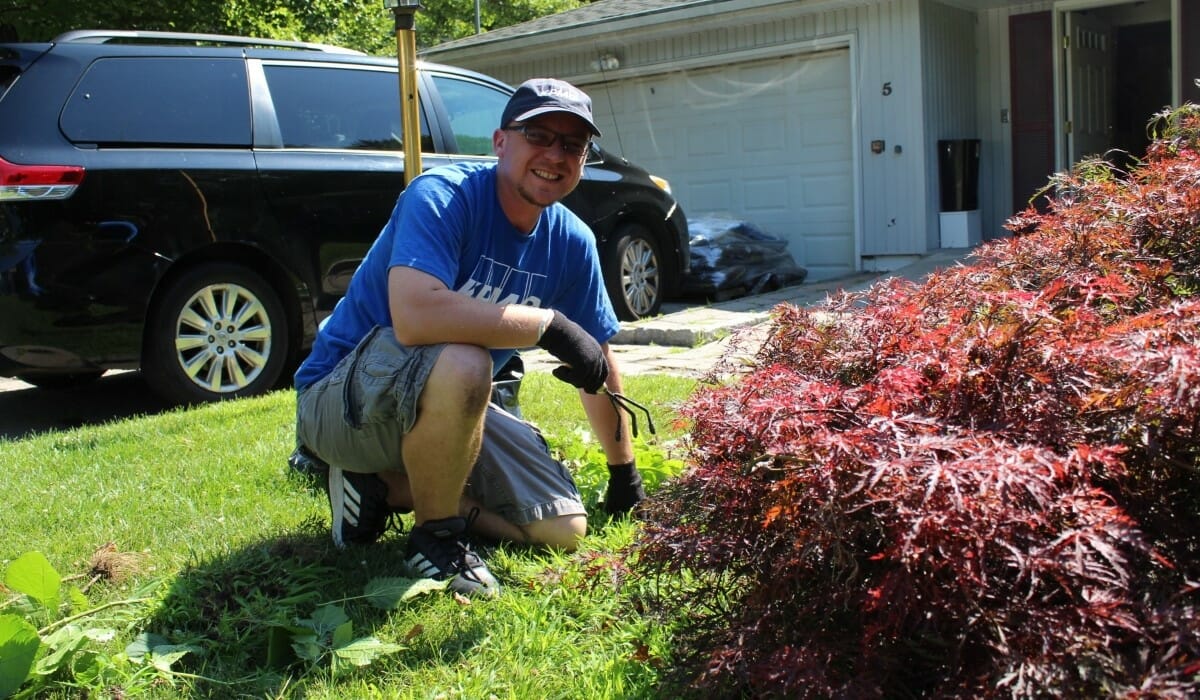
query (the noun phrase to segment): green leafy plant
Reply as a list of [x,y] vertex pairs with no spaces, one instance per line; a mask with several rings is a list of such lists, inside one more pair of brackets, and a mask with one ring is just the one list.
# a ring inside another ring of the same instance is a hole
[[280,663],[287,657],[283,650],[285,644],[294,654],[296,658],[313,666],[328,660],[335,676],[347,666],[367,666],[382,655],[395,653],[404,649],[401,645],[384,642],[373,636],[354,637],[353,624],[341,606],[323,605],[308,617],[294,620],[291,624],[277,624],[272,627],[269,660],[274,663]]
[[[641,616],[616,554],[630,542],[639,522],[596,520],[579,552],[568,554],[504,544],[487,553],[489,564],[505,584],[505,594],[497,601],[465,602],[426,581],[403,579],[404,532],[390,531],[376,546],[338,550],[329,541],[327,500],[321,490],[308,491],[285,464],[294,446],[294,392],[285,392],[0,441],[0,461],[26,466],[20,488],[9,489],[0,521],[0,577],[25,551],[38,550],[64,575],[42,575],[58,589],[57,611],[52,614],[13,586],[0,586],[0,613],[21,619],[0,625],[0,657],[21,698],[107,697],[178,698],[199,697],[426,698],[438,695],[461,697],[651,697],[671,657],[669,624]],[[651,408],[660,434],[637,446],[639,462],[651,472],[679,463],[681,424],[670,419],[696,382],[680,377],[641,375],[626,378],[626,391]],[[522,410],[542,428],[552,448],[590,452],[574,429],[586,421],[575,389],[546,373],[530,372],[522,389]],[[324,606],[340,608],[353,624],[334,644]],[[37,641],[35,665],[58,666],[52,675],[34,677],[18,663],[29,656],[20,650]],[[344,639],[403,646],[402,652],[364,642],[362,655]],[[595,451],[597,464],[578,465],[598,480],[605,467]],[[306,659],[291,644],[304,636],[316,636],[317,647],[302,645]],[[95,542],[121,541],[130,552],[104,546],[99,558]],[[124,478],[115,480],[108,465],[120,465]],[[370,660],[363,668],[350,659]]]
[[[172,665],[187,654],[197,651],[194,647],[167,644],[165,640],[143,637],[129,647],[123,656],[107,657],[88,645],[108,643],[118,635],[117,629],[103,625],[102,612],[113,608],[143,606],[150,598],[144,597],[115,601],[93,608],[78,586],[67,584],[42,553],[34,551],[22,555],[10,563],[4,578],[5,586],[18,594],[3,606],[21,612],[0,614],[0,697],[29,697],[46,687],[56,675],[71,676],[74,684],[100,689],[117,681],[130,688],[157,679],[171,679]],[[66,585],[66,601],[62,596]]]
[[[274,665],[284,665],[298,660],[315,667],[328,660],[335,676],[349,666],[358,667],[367,666],[382,656],[405,650],[403,645],[384,642],[373,636],[354,637],[353,623],[342,607],[331,604],[321,606],[308,617],[296,619],[288,623],[274,623],[269,632],[268,662]],[[363,596],[371,605],[384,610],[395,610],[419,596],[448,589],[448,582],[400,577],[376,577],[367,582]]]
[[[584,504],[590,513],[598,513],[598,505],[605,495],[608,477],[606,459],[599,442],[586,429],[578,429],[567,435],[553,441],[553,450],[558,458],[571,469],[584,500]],[[643,437],[633,439],[635,459],[647,489],[652,491],[683,470],[682,450],[664,449],[663,445],[648,441]]]

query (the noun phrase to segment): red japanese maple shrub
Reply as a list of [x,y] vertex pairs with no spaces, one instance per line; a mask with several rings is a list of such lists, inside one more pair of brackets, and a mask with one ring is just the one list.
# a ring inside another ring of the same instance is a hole
[[1009,223],[1020,235],[979,247],[970,265],[941,270],[919,284],[893,280],[807,308],[780,306],[752,370],[731,383],[711,382],[683,410],[692,425],[689,470],[653,497],[631,560],[635,571],[658,580],[659,605],[689,615],[690,626],[680,633],[684,686],[697,694],[801,697],[1196,696],[1200,691],[1200,296],[1200,107],[1161,115],[1160,133],[1142,162],[1125,174],[1094,160],[1059,178],[1049,211],[1026,210]]

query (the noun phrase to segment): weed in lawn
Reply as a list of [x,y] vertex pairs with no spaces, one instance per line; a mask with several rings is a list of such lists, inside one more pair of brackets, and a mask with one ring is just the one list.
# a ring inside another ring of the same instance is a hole
[[140,573],[145,565],[146,557],[144,553],[119,551],[114,542],[108,542],[93,553],[89,561],[89,574],[91,578],[84,591],[94,582],[103,581],[119,584]]
[[[527,375],[521,395],[524,414],[539,424],[555,452],[566,457],[590,497],[591,530],[580,553],[572,555],[502,545],[488,551],[489,565],[506,585],[502,601],[468,602],[402,579],[404,534],[392,531],[374,546],[337,551],[329,538],[328,504],[322,489],[292,475],[285,462],[293,447],[294,394],[283,392],[0,443],[0,462],[23,465],[21,488],[9,490],[0,518],[0,569],[11,567],[25,551],[41,551],[42,559],[63,571],[55,619],[85,615],[49,630],[53,616],[22,592],[0,602],[0,617],[19,619],[0,633],[0,666],[17,657],[6,644],[37,644],[46,659],[61,659],[56,671],[32,680],[20,672],[21,693],[43,697],[137,697],[141,700],[207,697],[403,698],[448,697],[645,697],[653,694],[663,659],[669,659],[670,625],[640,617],[643,607],[626,593],[628,582],[605,563],[635,537],[636,522],[610,522],[596,506],[605,467],[593,437],[574,429],[586,423],[574,389],[550,376]],[[637,443],[638,461],[652,489],[681,467],[673,442],[683,431],[672,417],[695,383],[682,377],[626,377],[625,393],[651,407],[660,435]]]
[[15,613],[0,613],[0,697],[30,697],[50,685],[55,676],[67,674],[75,686],[85,691],[99,692],[115,684],[134,691],[171,677],[173,664],[196,649],[186,646],[165,646],[148,644],[135,648],[131,645],[123,654],[104,656],[94,652],[93,644],[108,642],[116,638],[128,616],[114,613],[114,609],[123,609],[127,613],[145,607],[150,599],[148,595],[93,606],[78,587],[67,584],[41,552],[31,551],[10,562],[4,578],[5,587],[18,595],[2,603],[1,609],[13,609]]
[[201,643],[217,657],[240,657],[243,662],[260,662],[266,658],[267,637],[261,633],[267,624],[289,621],[303,610],[312,610],[323,598],[323,586],[336,576],[333,568],[322,562],[322,555],[327,548],[322,535],[311,532],[291,535],[194,562],[175,576],[154,617],[149,621],[148,629],[166,630]]

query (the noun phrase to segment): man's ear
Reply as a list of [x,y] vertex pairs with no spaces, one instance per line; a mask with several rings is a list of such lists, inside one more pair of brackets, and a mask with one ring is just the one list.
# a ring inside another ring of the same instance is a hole
[[502,154],[508,133],[502,129],[498,128],[493,133],[493,153],[499,158]]

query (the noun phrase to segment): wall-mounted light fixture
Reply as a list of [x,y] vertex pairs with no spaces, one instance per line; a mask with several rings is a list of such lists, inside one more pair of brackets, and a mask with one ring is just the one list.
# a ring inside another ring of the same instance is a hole
[[599,72],[617,70],[620,66],[619,58],[615,55],[610,53],[605,53],[600,55],[597,59],[592,61],[590,65],[593,71]]

